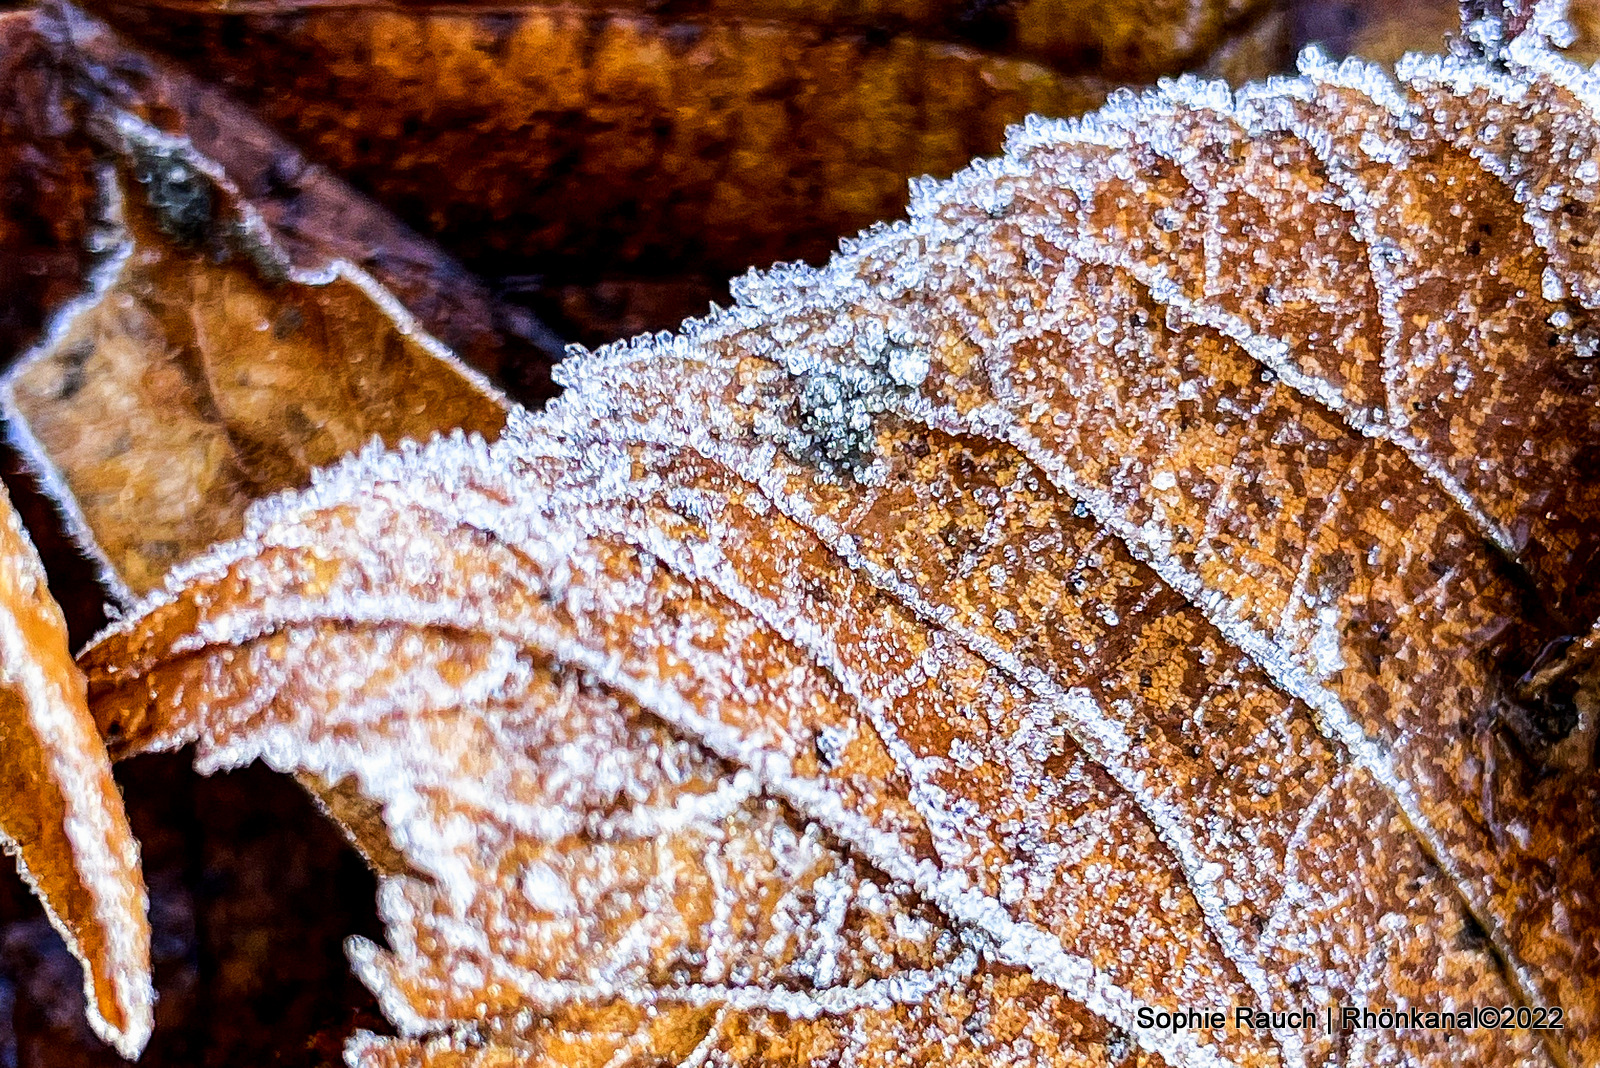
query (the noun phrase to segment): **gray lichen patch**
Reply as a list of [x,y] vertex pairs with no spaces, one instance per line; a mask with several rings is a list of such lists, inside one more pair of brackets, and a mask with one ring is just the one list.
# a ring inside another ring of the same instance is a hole
[[161,231],[181,244],[202,245],[211,233],[216,207],[212,181],[185,159],[185,153],[175,146],[152,140],[127,138],[132,175],[144,191],[145,198]]
[[274,245],[260,218],[240,203],[236,192],[213,165],[208,166],[186,140],[163,133],[130,116],[122,116],[111,146],[124,157],[129,175],[141,190],[158,229],[179,245],[208,251],[220,263],[237,257],[249,263],[263,282],[276,285],[288,279],[288,259]]
[[800,370],[791,370],[795,385],[792,417],[781,426],[777,435],[786,452],[797,461],[860,480],[875,455],[879,417],[907,401],[930,373],[928,352],[900,338],[891,339],[880,323],[870,322],[858,329],[843,354],[856,357],[848,362],[819,362]]

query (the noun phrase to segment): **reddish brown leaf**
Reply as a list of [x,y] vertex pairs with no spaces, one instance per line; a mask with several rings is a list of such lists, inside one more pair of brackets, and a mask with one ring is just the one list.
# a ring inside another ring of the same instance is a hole
[[33,343],[45,318],[78,291],[90,260],[85,241],[92,217],[93,187],[90,165],[92,148],[82,133],[65,91],[56,50],[27,13],[0,13],[0,191],[0,277],[7,281],[0,293],[0,353],[13,354]]
[[73,8],[49,6],[5,15],[4,61],[8,64],[0,125],[0,155],[10,176],[3,205],[7,256],[17,256],[18,279],[48,284],[44,291],[21,287],[5,293],[6,353],[16,354],[31,340],[38,324],[83,286],[96,216],[93,153],[119,154],[125,146],[115,132],[119,113],[129,112],[157,129],[187,141],[243,194],[291,265],[314,273],[336,258],[357,264],[395,294],[412,314],[470,365],[540,397],[547,390],[547,364],[560,353],[560,342],[524,310],[503,305],[457,264],[303,156],[251,113],[214,89],[135,49]]
[[1069,116],[1095,106],[1113,86],[1206,66],[1241,81],[1273,71],[1285,60],[1283,22],[1256,0],[1101,2],[803,4],[789,1],[671,5],[623,2],[541,3],[515,5],[364,4],[334,8],[302,3],[103,3],[94,7],[145,43],[175,55],[209,80],[227,87],[302,145],[311,157],[344,175],[467,262],[590,344],[665,326],[726,298],[725,279],[753,264],[825,256],[837,237],[903,211],[907,179],[927,172],[943,177],[998,144],[1005,127],[1029,113]]

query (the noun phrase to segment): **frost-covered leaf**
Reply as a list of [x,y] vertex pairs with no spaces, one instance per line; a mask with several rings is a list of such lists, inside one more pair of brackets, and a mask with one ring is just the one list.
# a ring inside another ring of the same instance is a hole
[[18,868],[83,966],[88,1017],[96,1033],[126,1057],[135,1057],[148,1041],[153,1023],[149,928],[145,887],[139,867],[139,857],[103,743],[87,708],[84,675],[72,661],[61,611],[49,593],[37,555],[7,497],[0,490],[0,846],[17,858]]
[[[641,1063],[1107,1063],[1131,1053],[1164,1064],[1588,1064],[1600,1059],[1594,636],[1564,646],[1600,616],[1600,386],[1597,81],[1545,49],[1542,22],[1487,58],[1408,60],[1396,78],[1355,62],[1240,92],[1185,79],[1073,123],[1029,123],[1002,158],[919,188],[909,221],[864,233],[823,269],[783,268],[736,283],[737,306],[665,336],[603,350],[563,365],[567,394],[490,445],[470,435],[354,458],[254,510],[242,538],[185,567],[86,654],[96,717],[128,752],[194,743],[206,769],[262,759],[319,789],[379,869],[390,949],[356,941],[351,954],[401,1035],[357,1038],[356,1064]],[[1518,1003],[1562,1006],[1567,1030],[1155,1031],[1138,1026],[1138,1005],[1418,1005],[1456,1009]]]
[[459,426],[493,435],[504,421],[504,403],[492,388],[457,362],[370,274],[337,257],[307,266],[279,245],[272,230],[214,162],[128,113],[108,108],[99,117],[121,158],[100,171],[102,210],[96,241],[102,255],[87,292],[57,318],[45,340],[10,372],[4,383],[5,406],[31,459],[71,502],[68,515],[106,565],[107,585],[124,596],[148,591],[171,566],[238,532],[245,506],[255,498],[304,484],[311,469],[347,454],[375,435],[392,442]]

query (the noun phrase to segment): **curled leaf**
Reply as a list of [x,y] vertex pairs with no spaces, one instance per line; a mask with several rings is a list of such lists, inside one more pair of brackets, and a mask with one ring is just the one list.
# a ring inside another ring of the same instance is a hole
[[105,255],[90,292],[60,318],[46,342],[23,359],[5,379],[5,402],[37,467],[65,485],[71,516],[104,562],[107,585],[124,598],[152,587],[169,567],[236,533],[249,500],[304,483],[311,469],[344,455],[375,435],[392,442],[459,425],[493,435],[505,417],[499,394],[456,361],[367,273],[342,259],[327,260],[316,270],[297,265],[213,161],[125,112],[112,112],[123,165],[102,172]]
[[48,592],[42,567],[7,497],[0,493],[0,732],[0,845],[17,858],[19,870],[83,967],[88,1017],[97,1035],[128,1058],[136,1057],[150,1037],[154,1019],[147,900],[138,854],[104,745],[87,708],[84,676],[71,659],[62,612]]

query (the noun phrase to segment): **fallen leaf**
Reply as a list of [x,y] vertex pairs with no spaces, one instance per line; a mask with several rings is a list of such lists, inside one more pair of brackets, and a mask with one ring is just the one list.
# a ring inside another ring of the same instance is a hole
[[[398,439],[465,424],[492,434],[505,418],[499,395],[427,335],[438,328],[465,354],[490,370],[509,349],[483,288],[429,246],[298,156],[235,105],[121,46],[112,35],[70,11],[0,15],[0,166],[8,182],[0,206],[0,265],[13,267],[0,298],[0,341],[18,345],[45,334],[39,349],[6,379],[9,430],[32,441],[35,471],[52,481],[71,523],[95,522],[78,531],[114,597],[126,601],[181,559],[237,532],[249,498],[303,483],[308,472],[378,434]],[[0,830],[20,844],[22,871],[85,969],[92,1030],[125,1056],[137,1056],[151,1033],[150,933],[137,849],[66,648],[66,634],[54,605],[59,649],[35,654],[43,670],[65,672],[66,695],[34,708],[19,702],[7,725]],[[226,166],[142,119],[132,108],[170,117],[180,104],[195,110],[194,127],[227,152]],[[292,203],[267,193],[246,202],[233,179],[257,182],[277,167],[294,171],[301,185]],[[282,392],[294,392],[300,421],[283,421]],[[45,592],[37,561],[19,586]],[[227,947],[209,947],[212,961],[227,960]],[[40,441],[56,451],[59,465],[44,458]],[[397,285],[405,307],[377,279]],[[0,1057],[18,1054],[7,1035]],[[378,263],[363,250],[385,250]]]
[[19,13],[0,13],[0,190],[0,276],[8,282],[0,291],[0,351],[9,357],[31,344],[44,320],[79,290],[91,258],[86,246],[94,196],[91,165],[92,145],[78,132],[62,82],[63,77],[50,42],[37,33],[30,17]]
[[17,858],[18,869],[85,970],[83,984],[91,1026],[100,1037],[129,1059],[136,1057],[151,1035],[153,1015],[147,899],[135,842],[111,770],[109,757],[86,704],[85,680],[68,651],[66,627],[32,545],[4,493],[0,491],[0,846]]
[[413,316],[473,368],[539,397],[550,360],[559,357],[562,343],[526,312],[495,300],[484,285],[431,245],[299,152],[258,118],[214,88],[135,48],[69,5],[47,5],[1,15],[8,75],[0,102],[0,154],[10,175],[4,204],[6,247],[20,284],[4,296],[5,352],[14,356],[35,340],[37,325],[83,288],[96,252],[105,252],[94,231],[99,222],[95,156],[124,156],[128,145],[116,128],[130,116],[188,146],[226,179],[218,210],[224,223],[242,199],[291,266],[315,274],[337,259],[357,265],[393,293]]
[[575,339],[591,344],[665,327],[726,299],[725,279],[755,263],[825,258],[837,237],[903,211],[907,179],[925,173],[946,176],[999,143],[1006,126],[1031,113],[1066,116],[1093,108],[1115,86],[1204,67],[1240,82],[1278,70],[1287,58],[1285,23],[1272,4],[1254,0],[1099,2],[795,4],[776,2],[668,5],[634,2],[537,2],[509,6],[414,3],[329,7],[314,3],[96,3],[92,8],[144,45],[176,57],[208,81],[226,88],[328,165]]
[[[95,716],[123,753],[193,744],[208,770],[262,760],[335,793],[380,872],[389,949],[355,941],[351,954],[401,1035],[356,1037],[347,1055],[360,1064],[888,1062],[1227,1063],[1589,1064],[1600,1058],[1593,636],[1559,649],[1600,617],[1597,341],[1595,77],[1547,50],[1543,20],[1502,50],[1379,68],[1308,61],[1301,77],[1241,91],[1185,79],[1073,123],[1032,122],[1012,134],[1005,157],[917,189],[909,220],[848,240],[828,266],[748,274],[728,311],[562,365],[566,394],[489,445],[475,435],[364,453],[251,510],[243,536],[184,567],[85,655]],[[1138,1006],[1560,1006],[1566,1030],[1169,1030],[1139,1024]]]
[[[1121,5],[1040,0],[981,8],[955,0],[914,3],[890,0],[820,7],[783,0],[715,0],[684,11],[664,10],[632,0],[583,0],[563,6],[536,0],[517,9],[526,15],[548,10],[580,12],[600,21],[617,15],[658,18],[664,25],[718,26],[767,23],[798,31],[817,30],[840,36],[896,37],[913,42],[947,42],[979,51],[1010,55],[1052,68],[1132,81],[1161,71],[1203,65],[1214,51],[1272,9],[1260,0],[1211,0],[1198,4],[1178,4],[1165,0],[1139,0]],[[252,0],[242,5],[222,5],[210,0],[111,0],[96,5],[132,24],[140,11],[150,23],[163,16],[173,25],[189,25],[231,13],[259,16],[309,13],[314,7],[296,0]],[[400,10],[429,11],[439,7],[428,0],[408,0]],[[499,11],[494,4],[468,4],[466,11]]]
[[325,260],[315,269],[296,264],[213,161],[123,111],[101,115],[114,122],[121,166],[101,169],[104,255],[88,293],[60,318],[43,344],[13,367],[0,391],[40,470],[60,483],[68,514],[103,561],[107,587],[123,601],[154,586],[168,569],[239,531],[244,507],[255,498],[304,484],[312,468],[333,461],[377,435],[392,443],[458,426],[493,435],[504,420],[504,402],[492,387],[457,362],[371,275],[342,259]]

